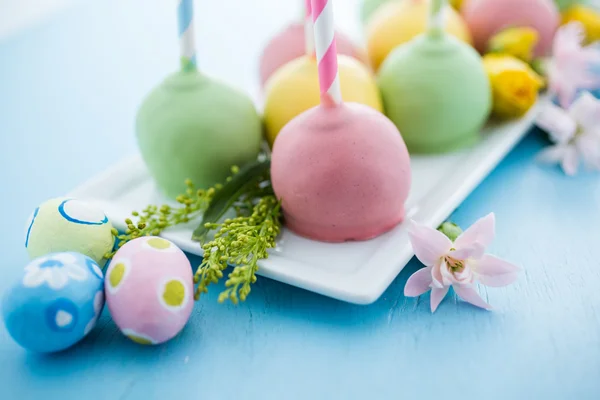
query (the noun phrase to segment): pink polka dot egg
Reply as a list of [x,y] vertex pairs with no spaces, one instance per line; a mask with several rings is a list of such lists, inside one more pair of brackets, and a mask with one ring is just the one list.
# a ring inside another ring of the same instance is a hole
[[105,284],[106,303],[114,321],[124,335],[138,344],[153,345],[163,343],[177,335],[187,323],[193,307],[193,278],[191,264],[183,252],[168,240],[157,237],[140,237],[125,244],[117,252],[110,263],[106,273]]

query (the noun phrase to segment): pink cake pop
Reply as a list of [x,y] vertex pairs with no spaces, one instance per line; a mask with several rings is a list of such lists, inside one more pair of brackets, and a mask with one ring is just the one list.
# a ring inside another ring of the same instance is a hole
[[[263,51],[260,62],[260,74],[261,84],[264,86],[270,76],[278,69],[285,64],[293,60],[306,54],[305,45],[305,31],[310,35],[310,30],[305,30],[306,22],[293,22],[271,39]],[[360,47],[356,46],[348,36],[341,32],[336,31],[335,35],[337,41],[339,54],[346,55],[355,58],[364,63],[367,63],[367,58],[365,53]],[[309,7],[304,7],[306,19],[310,22],[310,15],[307,11]],[[311,0],[301,0],[309,3]]]
[[560,23],[560,15],[553,0],[467,0],[461,10],[464,18],[473,36],[475,46],[479,52],[485,52],[489,39],[496,33],[508,27],[530,27],[538,31],[540,38],[534,52],[535,56],[545,56],[550,52],[554,35]]
[[366,240],[382,234],[399,224],[404,219],[404,204],[408,196],[411,180],[409,155],[403,139],[394,124],[382,114],[367,106],[355,103],[342,103],[337,66],[336,43],[333,32],[333,13],[330,0],[312,0],[316,52],[318,65],[322,104],[301,114],[286,125],[275,140],[272,155],[271,178],[275,194],[282,202],[286,226],[298,234],[311,239],[329,242],[340,242],[352,240]]

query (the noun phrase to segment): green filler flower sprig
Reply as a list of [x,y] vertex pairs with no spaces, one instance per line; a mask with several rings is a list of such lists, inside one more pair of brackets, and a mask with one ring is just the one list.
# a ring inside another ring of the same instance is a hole
[[[270,160],[259,160],[241,169],[232,166],[232,174],[224,184],[218,184],[206,190],[196,190],[191,181],[186,181],[186,194],[176,197],[178,206],[160,206],[150,205],[140,212],[132,211],[132,218],[126,219],[127,229],[122,234],[115,230],[112,231],[118,241],[117,250],[129,241],[142,236],[157,236],[167,228],[189,222],[202,215],[202,219],[191,239],[201,243],[204,254],[203,261],[195,273],[194,280],[197,285],[194,299],[198,300],[202,293],[207,293],[209,285],[219,282],[223,277],[223,273],[229,266],[233,266],[233,271],[228,274],[225,284],[226,288],[219,296],[218,302],[229,300],[235,304],[246,299],[251,290],[251,285],[256,282],[259,261],[268,257],[268,249],[275,247],[275,240],[281,229],[281,213],[280,204],[273,192],[270,181]],[[226,213],[233,208],[236,217],[223,219]],[[109,259],[114,256],[116,250],[104,256]],[[208,239],[213,231],[213,239]]]
[[[130,217],[124,221],[128,227],[123,234],[119,233],[116,229],[113,229],[113,234],[118,240],[116,250],[105,255],[106,260],[112,258],[116,252],[120,248],[129,241],[142,236],[157,236],[165,230],[170,227],[189,222],[203,213],[208,207],[214,195],[223,186],[219,184],[207,190],[200,189],[196,190],[193,184],[190,180],[186,180],[187,189],[185,194],[177,196],[176,200],[180,207],[174,207],[167,205],[162,205],[160,208],[155,205],[149,205],[140,212],[132,211],[132,217],[138,220],[135,224]],[[238,169],[234,167],[231,172],[235,173]]]

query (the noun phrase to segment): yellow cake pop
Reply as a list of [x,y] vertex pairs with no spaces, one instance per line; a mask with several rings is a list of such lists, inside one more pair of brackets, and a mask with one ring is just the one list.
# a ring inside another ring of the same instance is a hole
[[[292,119],[307,110],[320,104],[320,94],[317,62],[315,58],[307,55],[290,62],[275,72],[267,83],[266,88],[264,114],[265,129],[268,142],[272,146],[279,131]],[[339,76],[342,95],[345,101],[359,103],[369,106],[378,111],[382,112],[382,103],[375,79],[370,71],[366,66],[355,59],[347,56],[338,55]]]
[[[368,51],[372,66],[377,70],[389,53],[399,45],[409,41],[426,30],[429,6],[430,0],[403,0],[399,1],[392,1],[379,7],[369,20],[366,30]],[[472,44],[472,39],[469,31],[461,16],[454,9],[448,8],[445,17],[446,31],[465,43]]]

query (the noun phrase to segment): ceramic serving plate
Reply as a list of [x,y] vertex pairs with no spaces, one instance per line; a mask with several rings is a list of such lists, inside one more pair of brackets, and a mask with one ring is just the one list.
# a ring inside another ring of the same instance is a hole
[[[260,275],[343,301],[359,304],[368,304],[376,301],[413,256],[405,222],[386,234],[369,241],[337,244],[322,243],[302,238],[284,229],[269,257],[260,263]],[[500,124],[489,124],[482,132],[483,139],[475,147],[450,154],[426,156],[412,156],[412,186],[407,205],[407,218],[432,227],[438,227],[506,155],[528,131],[541,104],[547,100],[543,97],[524,118]],[[143,209],[147,204],[164,204],[165,200],[158,194],[151,178],[139,154],[123,161],[73,191],[68,195],[94,203],[105,211],[113,224],[119,229],[124,229],[124,219],[130,217],[131,211]],[[176,227],[164,232],[162,236],[174,242],[185,251],[199,255],[203,254],[200,245],[190,239],[196,222],[183,227]]]

